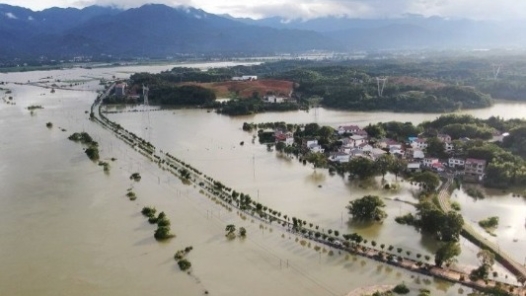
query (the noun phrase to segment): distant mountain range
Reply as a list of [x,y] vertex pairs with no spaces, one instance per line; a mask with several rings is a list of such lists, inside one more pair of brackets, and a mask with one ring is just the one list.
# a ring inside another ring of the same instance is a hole
[[79,9],[52,8],[37,12],[19,7],[0,4],[0,59],[47,57],[52,58],[63,58],[75,56],[156,57],[194,55],[241,55],[295,53],[313,50],[345,51],[350,50],[406,49],[478,47],[526,46],[526,34],[524,24],[487,22],[464,20],[448,20],[436,17],[428,18],[412,15],[397,19],[383,19],[373,20],[327,17],[304,21],[299,20],[287,21],[277,18],[271,18],[259,20],[241,19],[211,14],[202,10],[186,7],[175,8],[157,4],[151,4],[128,10],[96,6]]

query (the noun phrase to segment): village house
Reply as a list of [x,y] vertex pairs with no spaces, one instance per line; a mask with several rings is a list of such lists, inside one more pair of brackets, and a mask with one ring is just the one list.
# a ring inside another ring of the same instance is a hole
[[375,159],[376,159],[382,155],[386,154],[387,152],[381,149],[377,148],[373,148],[373,149],[371,153],[372,158]]
[[437,158],[424,158],[423,163],[424,166],[427,167],[432,167],[434,164],[439,163],[439,159]]
[[426,149],[428,145],[427,143],[427,139],[423,138],[418,138],[412,142],[411,145],[414,148],[422,149]]
[[338,134],[342,135],[347,133],[352,134],[356,133],[360,131],[361,131],[360,127],[359,127],[355,125],[349,125],[347,126],[339,126],[337,130]]
[[401,149],[402,149],[402,144],[394,140],[390,139],[383,139],[376,143],[379,148],[388,149],[396,148]]
[[421,170],[421,164],[418,162],[407,163],[407,171],[415,173],[416,172],[420,172]]
[[449,152],[453,152],[454,151],[454,147],[453,143],[449,142],[450,143],[444,142],[444,147],[445,151],[449,153]]
[[311,152],[318,153],[323,153],[324,151],[324,150],[321,145],[315,144],[317,145],[313,145],[309,147],[309,149]]
[[442,163],[438,162],[434,163],[431,166],[432,169],[438,172],[443,172],[445,169],[444,165]]
[[361,143],[363,144],[358,145],[358,149],[359,149],[364,152],[372,152],[373,148],[370,144],[366,143]]
[[248,75],[244,75],[240,77],[232,77],[232,81],[250,81],[257,80],[258,78],[258,76]]
[[449,158],[448,161],[448,165],[450,168],[463,167],[465,164],[465,160],[463,159],[453,158]]
[[321,145],[318,144],[318,140],[314,139],[303,139],[303,143],[302,141],[303,146],[309,150],[310,152],[319,153],[323,153],[324,151],[324,150]]
[[115,96],[122,97],[126,95],[126,91],[127,85],[126,83],[120,83],[115,86]]
[[465,176],[477,178],[480,182],[483,178],[485,173],[486,162],[487,161],[479,159],[469,158],[465,160],[464,170]]
[[353,147],[357,147],[361,145],[362,144],[366,143],[366,139],[362,136],[356,135],[352,135],[354,136],[349,137],[349,143],[352,144]]
[[263,101],[269,103],[283,103],[287,101],[288,99],[288,98],[281,96],[272,95],[268,95],[263,98]]
[[445,134],[438,134],[437,137],[441,142],[446,143],[450,143],[451,141],[451,137],[449,135]]
[[403,150],[395,147],[394,147],[389,150],[389,153],[393,155],[402,158],[400,157],[404,157],[405,153]]
[[277,131],[276,131],[274,135],[276,143],[280,142],[284,142],[287,146],[289,146],[293,145],[294,141],[294,137],[292,132],[284,132],[279,130]]
[[333,162],[346,163],[350,161],[350,159],[351,155],[343,152],[335,152],[331,153],[328,159],[329,161]]
[[364,130],[361,129],[355,132],[353,132],[353,135],[357,135],[361,136],[365,138],[368,138],[368,133]]
[[357,148],[354,148],[350,150],[349,153],[351,157],[352,158],[357,157],[361,157],[365,156],[365,153],[361,150]]
[[425,158],[425,155],[423,151],[419,149],[413,149],[413,153],[412,158],[416,160],[417,159],[421,160]]

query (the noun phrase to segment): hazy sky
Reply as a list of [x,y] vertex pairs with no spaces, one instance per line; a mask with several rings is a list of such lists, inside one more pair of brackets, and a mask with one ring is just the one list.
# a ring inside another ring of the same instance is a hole
[[262,0],[136,0],[0,0],[1,3],[26,7],[35,10],[41,10],[52,6],[65,7],[75,7],[79,8],[95,4],[102,5],[112,5],[124,8],[138,7],[143,4],[152,2],[165,4],[173,6],[184,5],[203,9],[208,12],[220,14],[225,13],[240,17],[250,17],[259,18],[269,16],[281,16],[287,18],[311,18],[328,15],[344,15],[363,18],[380,17],[395,17],[405,14],[418,14],[426,16],[438,16],[454,18],[489,19],[505,20],[516,19],[526,20],[526,0],[520,0]]

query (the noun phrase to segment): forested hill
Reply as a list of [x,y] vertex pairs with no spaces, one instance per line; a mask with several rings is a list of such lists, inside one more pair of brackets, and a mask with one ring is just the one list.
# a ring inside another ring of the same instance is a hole
[[[358,62],[354,61],[294,61],[271,62],[258,65],[211,69],[205,71],[189,68],[176,68],[156,75],[146,74],[137,74],[132,76],[132,80],[136,81],[139,88],[141,84],[151,85],[152,94],[156,93],[156,85],[163,89],[163,93],[170,93],[167,84],[171,87],[190,82],[206,83],[228,81],[234,76],[243,75],[256,75],[261,79],[268,78],[292,82],[293,88],[293,98],[302,106],[317,104],[330,108],[363,111],[382,110],[400,112],[422,112],[439,113],[467,109],[485,108],[492,105],[491,96],[482,92],[478,88],[461,83],[451,83],[450,78],[441,77],[445,69],[436,68],[432,73],[429,69],[430,65],[419,65],[409,64],[407,70],[396,73],[397,68],[392,65],[381,66],[373,64],[369,64],[365,61]],[[382,82],[378,83],[376,78],[384,72],[383,67],[392,69],[382,91]],[[211,96],[207,96],[206,104],[211,101]],[[457,75],[455,71],[451,71],[450,75]],[[432,80],[433,74],[437,75]],[[478,82],[474,79],[470,82]],[[459,71],[460,75],[464,72]]]
[[[449,112],[464,109],[472,109],[488,107],[492,105],[491,96],[469,86],[453,85],[447,81],[425,79],[420,76],[405,76],[403,72],[398,75],[391,71],[391,77],[376,75],[374,67],[360,65],[349,65],[345,63],[337,65],[325,65],[315,64],[307,65],[279,73],[271,74],[272,77],[291,80],[297,82],[294,92],[299,99],[319,98],[321,105],[330,108],[367,111],[374,110],[385,110],[405,112],[430,112],[434,113]],[[388,78],[384,84],[375,80],[378,76]]]

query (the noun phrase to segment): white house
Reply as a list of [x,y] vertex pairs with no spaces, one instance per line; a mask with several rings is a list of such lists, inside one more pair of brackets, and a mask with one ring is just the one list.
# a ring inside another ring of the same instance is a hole
[[464,166],[465,164],[465,160],[463,159],[453,158],[449,158],[448,161],[448,166],[452,168],[454,168],[460,166]]
[[333,152],[335,153],[331,153],[331,154],[328,159],[330,160],[328,161],[343,163],[349,162],[350,160],[351,155],[346,153],[340,152]]
[[413,152],[412,158],[415,159],[424,159],[425,157],[425,155],[423,151],[418,149],[414,149]]
[[323,153],[324,151],[324,150],[321,145],[316,144],[314,145],[309,146],[309,150],[312,152],[317,153]]
[[357,147],[362,144],[366,143],[366,139],[362,136],[358,135],[354,135],[350,137],[349,138],[349,143],[352,144],[353,147]]
[[394,155],[404,156],[404,151],[401,149],[394,147],[392,148],[391,148],[389,152]]
[[411,162],[413,163],[408,163],[407,166],[407,170],[411,172],[420,172],[421,170],[421,164],[417,162]]
[[364,152],[372,152],[373,148],[372,146],[366,143],[361,143],[363,144],[358,145],[358,149],[362,150]]
[[346,126],[339,126],[337,130],[340,135],[347,133],[353,133],[353,134],[361,130],[358,126],[354,125],[350,125]]
[[282,97],[281,97],[273,95],[269,95],[264,97],[264,101],[270,103],[284,103],[287,99],[288,98]]
[[308,148],[310,148],[312,146],[318,145],[318,140],[314,139],[310,140],[304,140],[304,145]]
[[446,152],[452,152],[454,150],[454,146],[453,143],[449,142],[444,142],[444,148]]
[[427,148],[428,145],[426,139],[424,138],[419,138],[417,139],[411,143],[412,148],[423,149]]
[[236,76],[231,78],[233,79],[231,80],[236,81],[244,81],[257,80],[258,78],[258,76],[248,75],[244,75],[240,77]]

